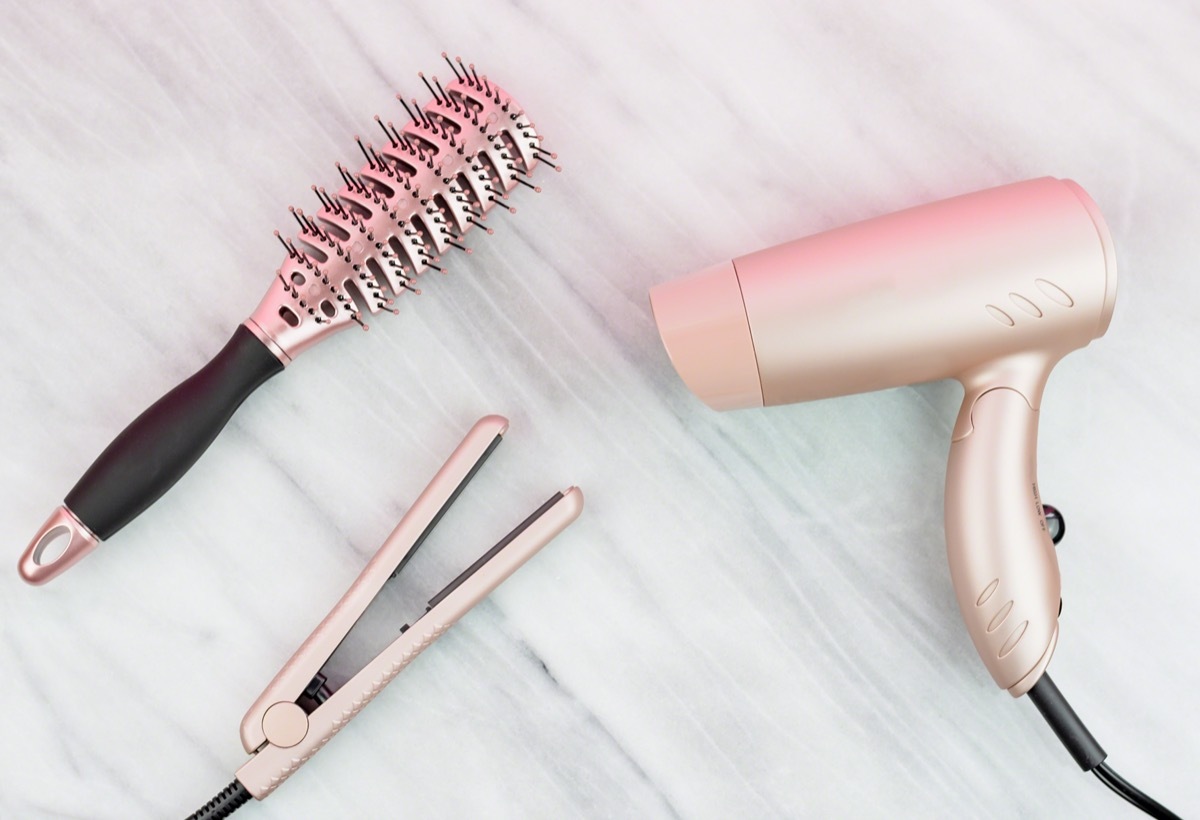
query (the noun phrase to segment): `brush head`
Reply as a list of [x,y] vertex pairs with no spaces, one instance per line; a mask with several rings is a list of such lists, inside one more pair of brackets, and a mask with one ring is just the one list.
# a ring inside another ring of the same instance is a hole
[[287,254],[266,296],[245,324],[285,362],[325,337],[354,323],[366,328],[366,313],[397,312],[393,301],[406,291],[419,293],[415,279],[429,267],[445,273],[440,258],[452,248],[471,253],[462,240],[473,226],[492,233],[483,223],[496,204],[513,213],[507,197],[519,185],[541,191],[528,180],[537,166],[554,155],[541,148],[541,137],[522,110],[503,89],[458,59],[457,65],[446,58],[456,78],[444,85],[436,78],[420,77],[434,98],[425,107],[396,95],[409,120],[399,128],[378,117],[374,118],[387,138],[377,145],[355,137],[366,163],[356,172],[337,163],[342,186],[334,194],[313,186],[321,206],[313,213],[290,209],[300,229],[293,239],[277,234]]

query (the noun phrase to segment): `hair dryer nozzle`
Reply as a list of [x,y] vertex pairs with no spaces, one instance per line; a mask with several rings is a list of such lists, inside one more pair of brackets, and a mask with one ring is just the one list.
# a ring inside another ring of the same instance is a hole
[[651,307],[664,345],[675,368],[686,385],[713,409],[723,410],[763,406],[763,397],[758,368],[748,320],[738,279],[731,261],[722,263],[655,287],[650,292]]

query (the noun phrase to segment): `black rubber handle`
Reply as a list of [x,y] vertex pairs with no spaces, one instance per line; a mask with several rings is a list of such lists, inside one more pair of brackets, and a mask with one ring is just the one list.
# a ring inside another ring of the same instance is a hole
[[161,497],[187,472],[214,440],[243,401],[261,384],[284,368],[281,362],[249,329],[240,325],[226,345],[207,365],[166,394],[124,429],[95,461],[66,497],[65,504],[100,540],[109,538]]

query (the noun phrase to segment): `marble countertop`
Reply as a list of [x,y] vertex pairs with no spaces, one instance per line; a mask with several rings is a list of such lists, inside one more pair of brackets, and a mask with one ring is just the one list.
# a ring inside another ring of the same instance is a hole
[[468,3],[7,4],[0,34],[0,260],[10,293],[0,354],[0,533],[12,560],[92,459],[143,407],[207,360],[255,305],[282,256],[271,230],[289,230],[288,203],[312,207],[309,184],[331,185],[375,113],[399,119],[395,90],[426,97],[416,71],[447,73],[439,52],[463,53],[519,97],[565,168],[515,197],[519,210],[393,317],[323,343],[254,395],[192,472],[157,505],[61,579],[36,590],[0,572],[0,667],[7,695],[0,731],[0,818],[181,817],[225,785],[245,758],[237,732],[242,713],[351,581],[473,421],[494,412],[513,422],[503,445],[405,574],[411,597],[437,588],[557,489],[577,483],[588,496],[584,517],[415,662],[355,721],[272,797],[238,818],[533,817],[1135,817],[1073,764],[1029,705],[996,689],[971,647],[949,585],[941,522],[945,457],[961,388],[947,382],[763,411],[714,414],[682,387],[660,346],[645,297],[649,285],[763,246],[941,197],[1049,173],[1079,180],[1108,216],[1123,273],[1109,335],[1057,366],[1044,399],[1039,455],[1042,496],[1065,512],[1071,530],[1060,550],[1065,604],[1053,675],[1124,775],[1184,815],[1200,813],[1200,663],[1198,657],[1200,406],[1200,198],[1200,17],[1188,3],[788,3]]

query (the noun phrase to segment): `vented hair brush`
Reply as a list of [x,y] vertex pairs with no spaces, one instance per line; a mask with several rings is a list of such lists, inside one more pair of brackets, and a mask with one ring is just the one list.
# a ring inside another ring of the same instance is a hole
[[[529,179],[539,164],[553,160],[528,117],[504,90],[457,57],[454,62],[442,53],[455,78],[446,83],[419,75],[433,98],[425,107],[396,95],[409,120],[401,127],[374,117],[386,138],[378,145],[355,138],[366,160],[358,172],[337,163],[341,186],[334,194],[313,185],[319,206],[313,214],[290,208],[300,229],[293,238],[278,237],[287,253],[262,301],[214,359],[143,412],[99,456],[36,534],[18,563],[22,578],[35,585],[59,575],[135,518],[174,485],[200,457],[248,395],[309,347],[352,324],[367,329],[366,313],[398,312],[392,302],[405,291],[419,292],[414,281],[428,267],[442,272],[441,255],[452,248],[468,252],[463,237],[473,227],[492,233],[483,223],[494,205],[515,213],[505,202],[518,185],[540,191]],[[48,546],[65,539],[65,549],[52,558]]]

